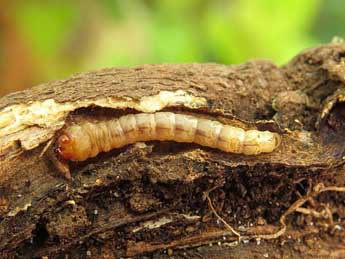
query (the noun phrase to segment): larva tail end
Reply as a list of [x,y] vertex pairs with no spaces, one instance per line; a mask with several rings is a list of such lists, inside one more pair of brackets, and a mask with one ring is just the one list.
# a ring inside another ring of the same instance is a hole
[[274,135],[275,145],[274,149],[275,149],[280,146],[281,142],[282,142],[282,138],[279,134],[275,133]]

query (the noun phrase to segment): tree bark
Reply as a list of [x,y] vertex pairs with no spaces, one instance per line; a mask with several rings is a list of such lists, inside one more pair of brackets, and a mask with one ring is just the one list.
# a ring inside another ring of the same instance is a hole
[[[51,258],[118,258],[122,257],[153,258],[233,258],[274,257],[305,258],[319,256],[344,257],[345,217],[344,193],[345,123],[345,43],[333,43],[304,51],[284,66],[278,67],[269,61],[257,60],[234,66],[214,64],[164,65],[148,65],[132,68],[112,68],[77,75],[67,79],[48,83],[0,98],[0,254],[2,258],[31,258],[47,256]],[[246,129],[270,130],[279,133],[283,140],[280,146],[271,153],[252,156],[232,154],[192,144],[153,141],[126,146],[81,162],[68,161],[73,180],[68,180],[61,176],[54,162],[56,138],[65,126],[86,118],[115,117],[132,112],[173,111],[220,121]]]

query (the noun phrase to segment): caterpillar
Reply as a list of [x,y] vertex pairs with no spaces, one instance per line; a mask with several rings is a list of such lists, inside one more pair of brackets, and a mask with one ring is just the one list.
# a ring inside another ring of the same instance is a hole
[[89,158],[97,156],[101,152],[107,152],[113,149],[118,148],[141,141],[153,141],[151,140],[195,143],[204,146],[218,149],[227,152],[248,155],[256,155],[262,153],[269,153],[276,149],[281,143],[281,135],[269,131],[249,130],[245,130],[241,128],[223,124],[217,121],[200,118],[191,115],[177,114],[170,112],[157,112],[155,113],[142,113],[125,115],[119,118],[105,119],[96,122],[86,121],[66,127],[57,139],[57,152],[64,160],[79,161],[83,161]]

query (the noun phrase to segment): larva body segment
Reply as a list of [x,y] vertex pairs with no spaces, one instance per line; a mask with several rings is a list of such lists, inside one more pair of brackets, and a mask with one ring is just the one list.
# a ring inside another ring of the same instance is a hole
[[189,115],[175,114],[173,115],[175,116],[174,139],[171,139],[177,142],[185,142],[190,143],[194,141],[195,140],[195,136],[197,129],[199,120],[195,117]]
[[156,134],[157,140],[163,141],[167,140],[172,139],[175,137],[175,114],[168,112],[162,113],[164,112],[157,112],[159,113],[155,113],[156,129]]
[[86,121],[66,128],[61,136],[57,139],[58,153],[65,159],[76,161],[82,161],[95,156],[101,152],[106,152],[112,149],[117,148],[140,141],[152,141],[150,140],[185,142],[188,143],[196,143],[200,145],[219,149],[226,152],[249,155],[253,155],[271,152],[278,147],[281,141],[280,135],[267,131],[250,130],[246,131],[240,128],[222,124],[221,122],[199,118],[189,115],[179,114],[175,114],[171,112],[159,112],[155,113],[147,113],[131,114],[123,116],[117,119],[106,119],[94,123]]
[[155,119],[154,114],[149,114],[141,113],[135,115],[136,124],[137,128],[137,138],[135,142],[139,139],[142,141],[148,141],[154,139],[155,139],[156,133],[155,131],[156,127]]
[[[124,134],[123,137],[125,138],[126,142],[126,144],[131,144],[136,142],[137,137],[138,133],[137,128],[137,124],[135,116],[132,114],[130,114],[119,118],[120,126]],[[107,124],[107,121],[103,121],[99,123],[103,123]]]
[[217,145],[218,140],[221,129],[224,125],[216,121],[214,121],[203,119],[198,119],[198,124],[197,129],[195,133],[195,137],[194,142],[201,145],[210,147],[214,148],[218,148]]
[[224,125],[220,133],[217,145],[218,145],[218,148],[226,152],[230,152],[239,154],[243,152],[243,144],[245,137],[245,130],[241,129],[242,128],[235,127],[228,125]]

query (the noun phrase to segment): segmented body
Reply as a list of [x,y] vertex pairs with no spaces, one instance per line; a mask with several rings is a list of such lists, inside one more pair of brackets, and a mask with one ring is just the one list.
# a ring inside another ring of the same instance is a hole
[[177,114],[170,112],[158,112],[154,113],[143,113],[126,115],[119,118],[106,119],[95,122],[86,121],[66,128],[57,140],[58,152],[64,159],[76,161],[83,161],[89,158],[94,157],[101,152],[106,152],[130,144],[141,141],[150,141],[154,140],[163,141],[170,141],[192,143],[196,143],[200,145],[218,149],[227,152],[248,155],[254,155],[271,152],[280,145],[281,139],[279,134],[267,131],[251,130],[246,131],[241,128],[223,124],[217,121],[200,118],[191,115]]

